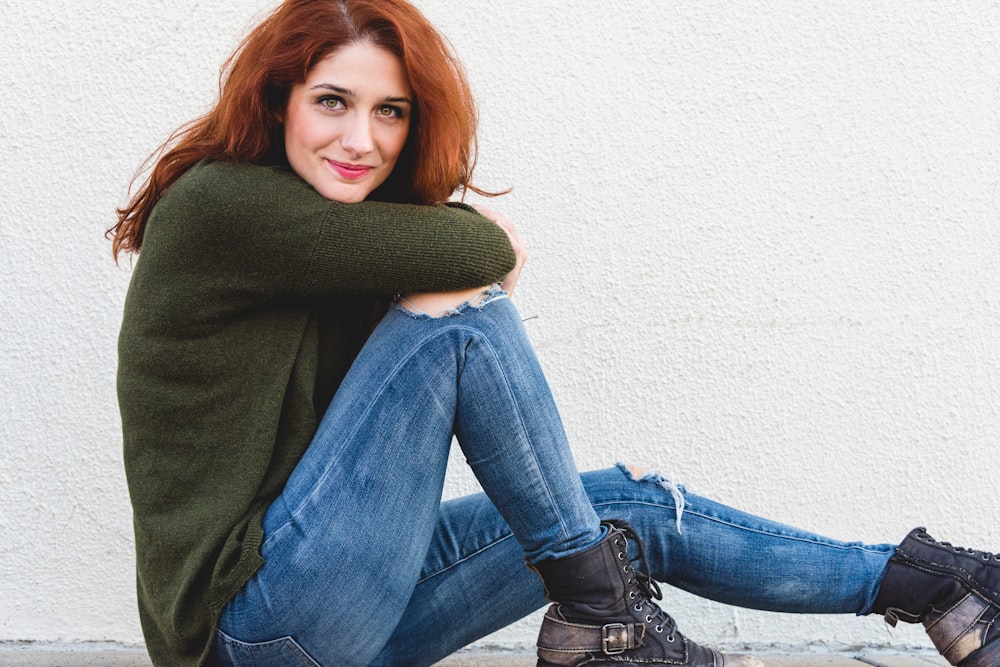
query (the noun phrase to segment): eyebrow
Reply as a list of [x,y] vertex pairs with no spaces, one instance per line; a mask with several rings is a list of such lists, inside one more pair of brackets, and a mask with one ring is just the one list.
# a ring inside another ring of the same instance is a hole
[[[327,83],[320,83],[311,87],[310,90],[318,90],[316,89],[330,90],[346,96],[356,96],[353,90]],[[409,97],[401,96],[399,97],[389,97],[383,98],[383,102],[402,103],[412,105],[412,101]]]

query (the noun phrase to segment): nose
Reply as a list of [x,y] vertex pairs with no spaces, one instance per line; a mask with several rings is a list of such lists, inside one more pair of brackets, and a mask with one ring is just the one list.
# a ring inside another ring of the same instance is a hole
[[348,118],[340,140],[341,144],[352,156],[359,157],[368,153],[374,149],[374,143],[372,132],[371,121],[367,114],[355,113]]

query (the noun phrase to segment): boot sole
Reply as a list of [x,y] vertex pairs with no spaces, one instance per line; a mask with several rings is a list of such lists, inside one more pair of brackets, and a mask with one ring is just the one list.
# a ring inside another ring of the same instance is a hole
[[964,660],[959,663],[957,667],[997,667],[1000,663],[1000,640],[995,640],[988,645],[979,649]]

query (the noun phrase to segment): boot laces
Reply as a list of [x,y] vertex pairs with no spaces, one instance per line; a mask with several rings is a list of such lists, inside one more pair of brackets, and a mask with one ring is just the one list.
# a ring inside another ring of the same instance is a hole
[[[629,600],[633,600],[633,610],[644,614],[643,619],[647,626],[651,624],[657,633],[667,632],[667,641],[672,643],[675,639],[676,623],[673,618],[658,606],[655,601],[662,600],[662,592],[659,585],[651,576],[644,544],[631,526],[623,522],[613,522],[622,532],[625,543],[621,545],[626,558],[629,558],[629,566],[626,566],[626,572],[631,571],[632,577],[630,583],[634,583],[638,592],[630,587],[627,595]],[[627,551],[627,540],[633,541],[638,547],[637,557],[629,557]]]
[[955,553],[979,558],[984,561],[992,561],[1000,562],[1000,553],[992,553],[953,545],[949,542],[936,540],[924,531],[921,531],[918,536],[925,541],[929,543],[934,544],[950,549]]

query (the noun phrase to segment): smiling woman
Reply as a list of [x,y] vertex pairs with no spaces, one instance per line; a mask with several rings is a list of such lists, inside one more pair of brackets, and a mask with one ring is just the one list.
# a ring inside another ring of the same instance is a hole
[[357,42],[341,48],[319,61],[309,72],[305,81],[292,87],[284,116],[284,136],[286,156],[292,169],[326,198],[345,203],[356,203],[364,200],[388,178],[394,169],[408,137],[413,95],[398,58],[389,51],[364,42]]
[[441,37],[416,8],[406,2],[343,1],[287,0],[250,33],[226,63],[219,100],[207,114],[182,127],[151,158],[150,174],[118,214],[118,221],[112,228],[114,254],[140,251],[148,218],[164,191],[192,166],[205,158],[271,165],[288,165],[284,144],[284,119],[292,87],[304,83],[304,73],[310,73],[315,65],[338,50],[359,42],[393,54],[406,73],[404,86],[412,105],[408,125],[408,138],[397,159],[397,167],[370,197],[382,201],[422,204],[442,204],[458,190],[488,194],[471,183],[477,156],[477,117],[474,102],[462,68]]
[[[1000,556],[951,548],[917,529],[899,546],[839,542],[753,516],[690,493],[658,473],[623,466],[579,475],[555,403],[511,299],[526,253],[513,225],[498,213],[446,201],[454,192],[470,189],[476,153],[474,108],[461,69],[431,25],[405,0],[286,0],[247,38],[231,59],[217,105],[170,141],[114,227],[114,253],[142,251],[130,283],[119,340],[118,390],[135,533],[139,611],[149,652],[157,665],[427,665],[552,601],[538,636],[539,667],[661,664],[683,667],[753,667],[753,657],[723,654],[687,639],[658,603],[660,580],[717,601],[775,611],[869,614],[924,624],[953,665],[995,667],[1000,660]],[[486,493],[440,502],[453,435]]]

